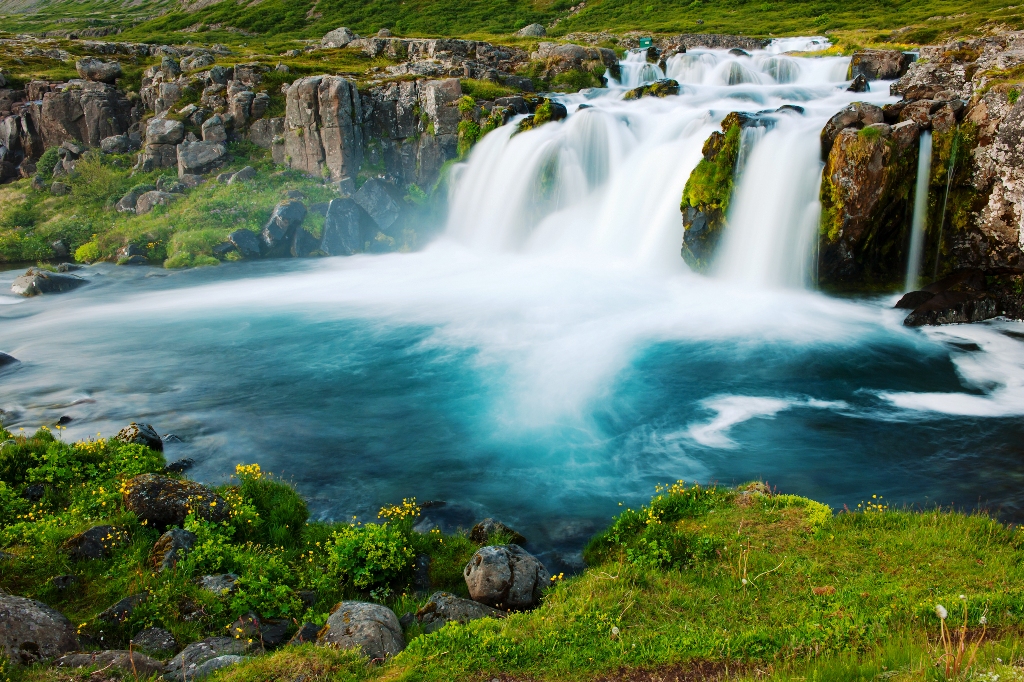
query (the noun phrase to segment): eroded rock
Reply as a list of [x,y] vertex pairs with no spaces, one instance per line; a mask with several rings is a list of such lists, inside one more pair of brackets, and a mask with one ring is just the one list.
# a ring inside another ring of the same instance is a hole
[[550,583],[550,575],[541,562],[516,544],[483,547],[477,551],[470,560],[464,570],[464,577],[472,599],[487,605],[506,610],[525,610],[533,608],[539,604],[543,591]]

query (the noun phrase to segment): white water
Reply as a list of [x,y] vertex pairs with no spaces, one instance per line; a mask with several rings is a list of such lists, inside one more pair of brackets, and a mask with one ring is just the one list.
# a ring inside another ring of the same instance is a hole
[[918,288],[922,263],[923,248],[925,237],[928,192],[931,166],[932,144],[932,136],[930,131],[922,131],[919,140],[919,154],[911,232],[911,238],[904,289],[906,291],[912,291]]

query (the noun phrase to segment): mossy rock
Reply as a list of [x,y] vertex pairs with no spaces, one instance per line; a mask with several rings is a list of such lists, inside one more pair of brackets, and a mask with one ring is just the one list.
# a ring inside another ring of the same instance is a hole
[[567,111],[564,105],[545,98],[537,105],[533,114],[521,120],[517,127],[516,134],[521,133],[538,127],[549,122],[561,120],[567,117]]
[[627,91],[622,98],[625,100],[636,100],[645,97],[657,97],[661,98],[678,95],[680,91],[680,86],[678,82],[672,79],[662,79],[652,83]]
[[683,215],[684,236],[681,254],[691,268],[700,271],[706,270],[714,254],[726,223],[725,219],[734,188],[735,167],[739,157],[741,137],[741,119],[735,114],[730,114],[722,123],[723,132],[714,131],[705,142],[702,152],[704,156],[691,174],[684,188],[680,208]]

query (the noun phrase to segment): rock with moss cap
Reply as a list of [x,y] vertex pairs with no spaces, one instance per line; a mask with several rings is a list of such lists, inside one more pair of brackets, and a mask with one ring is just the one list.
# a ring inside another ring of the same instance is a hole
[[680,91],[680,86],[678,82],[672,79],[662,79],[657,81],[635,88],[626,92],[623,96],[623,100],[633,100],[640,99],[644,97],[656,97],[661,98],[678,95]]
[[187,516],[192,513],[206,520],[217,522],[227,520],[229,513],[228,505],[221,497],[208,488],[195,482],[175,479],[153,474],[142,474],[131,479],[124,484],[123,490],[125,507],[137,515],[139,520],[157,528],[182,525]]

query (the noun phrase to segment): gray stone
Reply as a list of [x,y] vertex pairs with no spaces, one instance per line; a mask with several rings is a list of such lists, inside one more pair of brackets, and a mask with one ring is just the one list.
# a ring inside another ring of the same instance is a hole
[[504,610],[524,610],[533,608],[539,604],[543,591],[550,583],[550,575],[541,562],[516,544],[483,547],[473,555],[464,570],[464,575],[471,599]]
[[87,80],[112,84],[122,75],[122,68],[118,62],[106,62],[93,58],[84,58],[76,61],[75,65],[79,76]]
[[316,642],[321,627],[313,623],[305,622],[291,638],[288,643],[292,645],[311,642]]
[[131,143],[128,135],[123,134],[107,137],[102,139],[100,144],[101,152],[109,154],[123,154],[131,151]]
[[401,207],[396,199],[392,196],[393,188],[384,181],[378,178],[370,178],[359,189],[353,197],[354,201],[362,207],[382,231],[387,231],[401,215]]
[[375,225],[372,219],[360,205],[350,198],[333,199],[328,206],[319,249],[330,256],[345,256],[363,251],[364,242],[373,236]]
[[48,660],[78,649],[80,645],[75,628],[65,616],[38,601],[0,593],[0,646],[9,660],[16,665],[28,665]]
[[170,569],[174,569],[179,562],[186,557],[195,544],[198,538],[194,533],[183,529],[174,528],[165,532],[154,545],[150,555],[150,564],[160,572]]
[[165,629],[156,627],[150,627],[139,632],[132,638],[131,643],[134,648],[149,652],[160,654],[173,653],[177,648],[177,643],[172,633]]
[[179,177],[179,182],[187,188],[192,189],[199,186],[207,180],[202,175],[194,174],[184,174]]
[[180,62],[180,67],[182,72],[188,72],[198,70],[214,64],[215,58],[210,53],[200,53],[189,57],[182,58]]
[[318,255],[320,241],[305,229],[299,228],[294,231],[291,242],[290,253],[291,257],[298,257],[303,258]]
[[505,613],[499,610],[478,602],[460,598],[446,592],[437,592],[432,595],[427,603],[417,611],[416,618],[426,633],[434,632],[450,622],[465,623],[485,617],[498,618],[505,618]]
[[146,144],[178,144],[184,139],[185,133],[185,129],[183,123],[172,119],[158,118],[150,119],[146,129]]
[[354,83],[337,76],[312,76],[298,79],[287,88],[283,158],[289,167],[319,177],[329,175],[332,180],[337,180],[344,176],[355,177],[362,163],[363,129],[361,122],[363,118],[362,100]]
[[306,207],[301,201],[293,200],[287,200],[277,204],[270,218],[264,227],[261,234],[261,250],[266,255],[285,255],[290,248],[292,237],[296,229],[301,226],[306,214]]
[[198,667],[208,661],[225,656],[239,656],[246,653],[249,647],[246,642],[229,637],[212,637],[188,645],[183,650],[168,661],[164,670],[164,679],[173,682],[195,679]]
[[204,141],[190,143],[186,141],[177,146],[178,166],[179,176],[187,174],[205,174],[221,166],[227,155],[227,149],[224,144]]
[[54,662],[54,667],[61,669],[74,669],[92,666],[104,669],[114,668],[139,678],[147,678],[161,673],[164,667],[162,663],[144,654],[135,651],[123,650],[105,650],[68,654],[63,656]]
[[50,193],[56,196],[65,196],[71,192],[71,188],[68,184],[61,182],[53,182],[50,188]]
[[232,594],[237,588],[236,583],[238,576],[232,573],[227,574],[207,575],[203,576],[198,580],[201,588],[216,595]]
[[235,247],[240,255],[245,258],[258,258],[260,255],[260,241],[256,234],[246,229],[239,229],[230,233],[227,238]]
[[156,206],[163,206],[168,205],[174,201],[177,197],[170,193],[157,190],[153,190],[145,193],[138,197],[135,207],[135,212],[140,215],[148,213]]
[[241,656],[228,654],[212,658],[197,666],[194,672],[189,677],[189,679],[196,680],[203,679],[216,671],[240,663],[245,659]]
[[325,34],[321,40],[321,46],[327,48],[341,48],[346,46],[359,37],[346,27],[340,27]]
[[256,177],[257,172],[252,166],[246,166],[232,175],[227,184],[231,184],[248,181]]
[[330,646],[342,649],[361,649],[362,653],[373,661],[383,661],[400,653],[405,647],[405,640],[397,617],[392,610],[379,604],[351,601],[346,601],[339,604],[329,617],[317,640],[318,645]]
[[16,294],[27,297],[43,294],[67,292],[86,284],[88,280],[72,275],[52,272],[36,268],[30,268],[25,274],[16,278],[12,284],[11,291]]
[[522,28],[514,34],[521,37],[541,37],[546,36],[546,29],[542,24],[534,23]]

